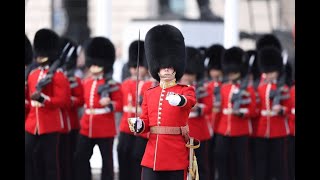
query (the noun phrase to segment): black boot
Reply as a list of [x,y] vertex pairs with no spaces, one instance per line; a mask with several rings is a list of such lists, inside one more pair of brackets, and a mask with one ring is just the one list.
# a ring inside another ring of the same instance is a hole
[[198,5],[200,13],[200,19],[203,20],[222,20],[222,18],[214,14],[209,7],[209,0],[197,0]]

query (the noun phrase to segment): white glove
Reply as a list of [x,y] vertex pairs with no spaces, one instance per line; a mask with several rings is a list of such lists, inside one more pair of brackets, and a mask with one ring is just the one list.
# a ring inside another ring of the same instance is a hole
[[181,101],[181,97],[177,94],[171,94],[167,96],[166,99],[170,105],[175,106],[177,106]]
[[143,126],[143,122],[138,116],[137,118],[133,117],[134,118],[128,118],[128,122],[130,131],[133,132],[134,132],[138,133],[142,131],[144,124]]

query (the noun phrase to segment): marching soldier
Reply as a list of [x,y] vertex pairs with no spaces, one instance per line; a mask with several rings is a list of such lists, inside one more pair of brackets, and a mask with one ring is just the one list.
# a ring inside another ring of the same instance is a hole
[[60,139],[60,154],[61,180],[69,180],[73,179],[72,170],[73,172],[73,155],[75,151],[76,145],[76,141],[80,127],[79,123],[78,110],[83,105],[84,101],[83,96],[83,88],[82,83],[80,78],[75,76],[74,72],[75,72],[77,60],[77,45],[72,41],[68,38],[64,37],[61,37],[61,47],[62,51],[68,44],[67,54],[63,60],[64,63],[62,67],[62,70],[68,79],[70,86],[71,94],[70,99],[71,97],[71,103],[69,107],[63,110],[64,120],[64,128],[61,132]]
[[221,116],[220,105],[221,107],[221,96],[220,91],[222,83],[223,75],[221,67],[221,63],[223,52],[224,54],[225,49],[222,45],[218,44],[214,44],[208,48],[206,53],[209,60],[207,67],[207,71],[209,79],[208,85],[208,89],[212,95],[212,109],[206,116],[207,120],[211,126],[212,131],[209,149],[209,168],[210,170],[209,179],[214,179],[215,177],[216,168],[215,164],[215,132],[219,121]]
[[255,158],[256,162],[255,175],[255,179],[264,180],[271,179],[274,175],[277,180],[287,180],[287,172],[286,165],[287,161],[285,153],[286,139],[289,133],[289,131],[286,116],[289,111],[289,99],[284,97],[288,96],[289,89],[285,84],[285,82],[281,82],[280,77],[284,74],[283,69],[282,55],[279,49],[274,46],[267,46],[258,50],[258,61],[261,72],[265,74],[264,80],[258,88],[258,91],[261,103],[260,108],[260,116],[258,120],[255,132],[256,141],[255,146]]
[[[140,93],[145,79],[147,75],[147,64],[145,59],[144,46],[144,42],[136,40],[131,43],[129,47],[129,58],[128,63],[129,69],[131,76],[124,81],[121,88],[122,92],[123,102],[122,100],[123,108],[123,112],[120,125],[120,131],[118,147],[117,146],[119,165],[119,180],[125,180],[129,179],[136,180],[134,179],[141,180],[141,169],[140,162],[137,162],[134,154],[133,147],[135,147],[136,136],[130,130],[128,124],[128,118],[135,117],[136,109],[136,101],[138,101],[138,105],[137,110],[138,116],[141,112],[140,101],[141,100],[136,98],[137,74],[137,70],[138,46],[139,48],[139,68],[138,95],[140,98]],[[141,148],[140,146],[136,148]]]
[[74,156],[75,160],[75,179],[80,180],[91,180],[91,170],[89,161],[92,155],[94,146],[97,144],[100,150],[102,158],[102,167],[101,180],[113,180],[114,176],[113,165],[113,155],[112,151],[114,138],[116,134],[115,118],[114,113],[122,111],[122,96],[120,84],[116,82],[112,79],[112,69],[115,58],[115,47],[109,39],[102,37],[96,37],[89,39],[85,47],[85,62],[90,71],[91,75],[83,81],[84,95],[84,113],[80,121],[80,127],[79,138],[77,144],[76,151]]
[[151,179],[156,180],[181,180],[186,179],[188,164],[188,151],[186,144],[189,138],[188,133],[188,126],[187,122],[189,113],[196,102],[196,98],[194,88],[186,85],[177,84],[184,72],[185,64],[185,47],[184,38],[180,31],[175,27],[170,25],[158,25],[152,28],[147,32],[145,40],[145,52],[148,63],[148,67],[153,78],[160,82],[159,85],[149,89],[145,92],[142,104],[142,113],[140,117],[136,118],[130,118],[128,121],[131,131],[139,133],[150,132],[150,134],[143,158],[141,163],[142,167],[142,179],[147,180]]
[[[226,50],[223,56],[222,65],[223,74],[225,75],[228,81],[221,85],[221,118],[216,130],[216,138],[217,166],[219,174],[219,179],[224,180],[229,180],[234,173],[237,179],[249,180],[248,161],[248,137],[250,133],[250,127],[249,120],[255,113],[255,105],[256,107],[254,88],[248,84],[248,76],[245,70],[245,65],[243,61],[244,55],[244,51],[238,47],[233,47]],[[233,157],[231,161],[230,157]]]
[[[29,72],[25,72],[26,74],[24,75],[28,76],[30,72],[32,67],[30,67],[31,62],[32,64],[33,58],[33,53],[32,46],[29,39],[28,38],[26,34],[25,37],[25,71],[29,71]],[[30,106],[30,98],[28,94],[27,79],[27,77],[25,77],[25,109],[25,119],[26,119],[28,112],[29,114]]]
[[209,178],[209,162],[208,153],[210,138],[211,138],[209,128],[207,121],[205,117],[212,109],[212,93],[207,88],[203,78],[205,69],[204,68],[204,58],[198,49],[191,47],[187,47],[186,50],[187,56],[186,67],[185,72],[180,81],[180,83],[193,86],[196,92],[197,102],[195,106],[191,110],[189,116],[188,123],[190,131],[190,136],[200,141],[201,146],[195,150],[195,154],[197,158],[198,165],[199,171],[199,179],[208,180]]
[[[69,83],[63,72],[54,70],[52,72],[48,72],[53,63],[59,60],[59,38],[56,33],[48,29],[41,29],[37,31],[34,40],[34,50],[37,63],[40,65],[38,69],[33,70],[28,77],[28,87],[31,104],[30,111],[25,122],[25,179],[33,180],[38,178],[48,180],[50,179],[55,180],[60,178],[59,169],[58,151],[59,149],[59,133],[63,128],[64,124],[61,115],[61,109],[70,105],[70,88]],[[42,169],[34,169],[34,165],[35,157],[32,156],[36,148],[38,150],[36,167]],[[35,177],[35,172],[37,176],[43,173],[43,177]],[[40,82],[50,82],[40,86]]]

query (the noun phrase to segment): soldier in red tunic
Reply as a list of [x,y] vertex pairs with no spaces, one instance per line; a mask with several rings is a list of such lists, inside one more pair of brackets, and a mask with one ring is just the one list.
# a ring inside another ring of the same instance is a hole
[[[38,82],[48,78],[47,74],[50,67],[59,58],[59,36],[54,32],[48,29],[40,29],[36,34],[34,40],[34,49],[36,60],[40,66],[29,74],[28,79],[28,86],[31,103],[30,111],[25,122],[25,179],[35,180],[36,178],[33,173],[36,172],[37,175],[41,174],[45,177],[38,178],[43,179],[59,179],[59,161],[58,157],[59,143],[59,132],[64,128],[61,109],[69,106],[71,102],[70,97],[70,88],[68,80],[62,71],[57,70],[52,74],[51,82],[41,88],[37,88]],[[33,153],[36,149],[38,150],[37,157],[37,167],[43,170],[36,169],[34,172],[34,160]]]
[[112,70],[115,59],[115,47],[109,39],[102,37],[95,37],[90,39],[89,39],[85,47],[85,62],[90,71],[91,75],[85,79],[83,83],[84,93],[84,113],[80,121],[80,130],[75,155],[74,154],[75,160],[75,179],[80,180],[90,180],[91,176],[90,159],[92,155],[94,146],[98,144],[102,157],[102,167],[101,180],[114,180],[113,161],[113,155],[112,151],[114,138],[116,134],[115,112],[120,112],[122,109],[122,96],[120,84],[116,82],[112,79]]
[[[145,59],[144,46],[144,42],[136,40],[131,43],[129,47],[129,56],[128,65],[131,76],[124,80],[121,86],[123,101],[122,100],[123,108],[123,112],[120,124],[120,129],[119,142],[117,148],[119,164],[119,180],[125,180],[129,179],[136,180],[134,179],[141,180],[141,169],[140,162],[136,161],[136,157],[134,154],[133,147],[135,147],[136,137],[134,133],[130,131],[128,124],[128,118],[135,117],[136,101],[140,101],[140,99],[136,99],[137,72],[137,65],[138,45],[139,47],[139,71],[138,94],[140,98],[140,93],[145,80],[148,75],[147,64]],[[139,102],[137,108],[138,115],[142,114],[141,113],[141,102]],[[136,148],[145,148],[140,146],[139,146]]]
[[206,69],[207,71],[209,81],[207,86],[208,90],[212,95],[212,110],[207,113],[206,116],[207,120],[211,126],[211,137],[210,144],[208,152],[209,162],[209,168],[210,170],[209,179],[213,179],[215,178],[216,166],[215,159],[216,161],[215,154],[215,132],[219,121],[221,116],[220,105],[221,107],[221,98],[220,91],[222,83],[223,77],[223,73],[221,67],[221,62],[222,56],[225,50],[225,49],[222,45],[218,44],[213,44],[213,45],[209,47],[206,51],[206,55],[209,59],[209,61]]
[[182,84],[190,85],[194,87],[196,92],[197,102],[195,106],[191,110],[189,116],[188,123],[190,131],[190,136],[195,138],[200,141],[201,146],[195,150],[195,154],[197,158],[199,173],[199,179],[208,180],[209,178],[209,160],[208,153],[210,138],[210,132],[207,120],[205,117],[212,109],[212,99],[213,93],[208,89],[204,79],[204,73],[205,71],[204,66],[204,62],[205,56],[197,49],[193,47],[187,47],[186,50],[187,56],[186,67],[185,72],[180,81],[181,85]]
[[228,81],[222,84],[221,89],[221,118],[218,125],[217,124],[216,135],[217,167],[219,171],[219,179],[224,180],[230,179],[233,174],[240,180],[249,180],[248,161],[248,137],[250,133],[250,127],[249,120],[255,113],[255,105],[256,107],[254,88],[248,84],[248,78],[244,62],[245,53],[240,47],[231,47],[225,51],[222,61],[222,70]]
[[186,146],[188,139],[188,126],[187,122],[191,108],[196,104],[196,98],[194,88],[176,83],[183,75],[185,67],[185,58],[186,58],[184,38],[180,31],[175,26],[167,25],[158,25],[152,28],[147,32],[145,40],[145,51],[149,69],[153,78],[160,82],[159,86],[152,87],[145,92],[142,104],[142,115],[138,118],[130,118],[128,122],[131,130],[138,133],[150,132],[150,134],[143,158],[141,163],[142,167],[142,180],[181,180],[186,179],[188,164],[189,164],[188,155],[188,149]]
[[62,69],[65,75],[68,79],[70,85],[71,95],[71,104],[67,109],[63,109],[64,117],[64,128],[61,132],[60,141],[60,154],[61,180],[66,180],[73,179],[72,173],[73,167],[73,155],[75,151],[76,145],[76,141],[80,127],[79,119],[78,114],[78,109],[83,106],[84,101],[83,94],[83,88],[82,83],[80,78],[75,76],[74,72],[76,67],[77,59],[78,55],[77,54],[77,44],[68,38],[64,37],[61,37],[61,49],[65,48],[69,43],[70,45],[66,52],[66,56],[64,56]]
[[[31,70],[27,68],[32,68],[30,66],[33,60],[33,53],[32,46],[29,39],[28,38],[26,34],[25,37],[25,71],[30,71],[24,73],[28,73],[24,75],[28,76]],[[28,94],[27,77],[24,78],[26,78],[25,85],[25,119],[26,119],[28,112],[29,114],[30,106],[30,98]]]
[[260,108],[260,116],[257,123],[255,133],[256,140],[255,145],[255,158],[256,162],[255,175],[255,179],[264,180],[271,179],[273,175],[280,180],[287,180],[287,161],[285,153],[286,144],[286,140],[289,133],[289,128],[287,122],[287,117],[286,117],[290,110],[289,106],[290,102],[289,95],[289,88],[281,78],[284,72],[283,59],[280,50],[274,46],[267,46],[258,50],[258,59],[259,67],[262,73],[265,73],[265,78],[258,88],[258,91],[261,103]]

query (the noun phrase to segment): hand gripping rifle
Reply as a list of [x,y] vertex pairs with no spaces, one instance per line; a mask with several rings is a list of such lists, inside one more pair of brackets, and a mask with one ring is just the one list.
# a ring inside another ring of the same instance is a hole
[[46,86],[51,83],[53,76],[57,69],[63,64],[63,60],[65,59],[65,55],[66,56],[68,51],[66,50],[72,45],[69,43],[67,44],[66,44],[61,53],[59,58],[51,65],[48,72],[45,77],[38,82],[36,86],[36,88],[37,92],[41,92],[42,89]]
[[283,94],[285,85],[286,83],[286,76],[285,67],[287,63],[287,61],[288,55],[286,51],[283,51],[282,55],[283,57],[283,64],[280,76],[277,82],[277,87],[275,91],[271,91],[270,93],[270,97],[273,97],[273,101],[272,104],[273,106],[278,105],[280,105],[281,100],[287,99],[289,98],[289,94],[287,92],[285,95]]
[[255,59],[255,56],[253,55],[251,55],[249,61],[248,71],[246,75],[242,80],[240,84],[240,87],[238,92],[233,94],[232,98],[233,106],[233,111],[241,113],[240,110],[240,106],[244,104],[248,104],[252,101],[251,100],[250,98],[244,100],[243,97],[244,96],[249,96],[249,94],[246,90],[248,86],[249,82],[249,77],[251,72],[251,68],[253,63]]

